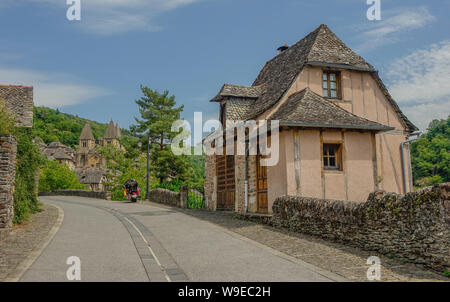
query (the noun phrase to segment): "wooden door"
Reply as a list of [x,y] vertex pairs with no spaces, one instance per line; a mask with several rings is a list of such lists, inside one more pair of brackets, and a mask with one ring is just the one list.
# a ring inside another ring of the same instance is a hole
[[235,210],[235,169],[234,156],[218,155],[216,156],[217,190],[217,210]]
[[267,173],[267,167],[265,166],[261,166],[260,162],[263,156],[259,155],[257,157],[257,198],[258,212],[261,213],[268,213],[268,194]]

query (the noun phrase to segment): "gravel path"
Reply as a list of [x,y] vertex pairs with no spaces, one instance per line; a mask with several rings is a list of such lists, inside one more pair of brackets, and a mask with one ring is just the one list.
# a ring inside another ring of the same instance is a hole
[[6,239],[0,242],[0,281],[4,281],[17,267],[21,262],[25,260],[28,256],[46,237],[56,222],[58,217],[58,210],[56,207],[46,204],[42,205],[42,211],[32,215],[29,221],[19,226],[16,226],[14,229]]

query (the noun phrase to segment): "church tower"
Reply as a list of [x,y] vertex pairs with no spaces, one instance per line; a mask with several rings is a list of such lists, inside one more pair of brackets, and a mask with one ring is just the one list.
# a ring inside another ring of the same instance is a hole
[[94,152],[96,145],[95,139],[94,137],[89,123],[86,123],[83,129],[79,138],[79,146],[76,153],[76,166],[78,167],[85,168],[91,166],[88,164],[92,164],[89,159]]

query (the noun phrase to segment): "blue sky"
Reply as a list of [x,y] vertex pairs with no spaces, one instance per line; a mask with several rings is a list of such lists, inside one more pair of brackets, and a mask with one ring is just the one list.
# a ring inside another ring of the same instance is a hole
[[192,121],[194,111],[203,111],[204,119],[217,117],[218,105],[207,102],[218,92],[223,83],[250,85],[266,61],[276,55],[276,49],[285,43],[293,44],[324,22],[346,43],[378,69],[383,79],[407,116],[423,130],[432,118],[445,118],[450,112],[450,18],[450,0],[417,1],[413,0],[382,0],[382,21],[370,21],[366,19],[367,0],[301,0],[81,0],[81,21],[67,21],[66,16],[67,0],[0,0],[0,84],[21,84],[35,86],[35,103],[102,122],[108,122],[111,117],[125,127],[134,122],[133,117],[138,114],[134,100],[140,97],[139,85],[143,84],[160,91],[167,89],[176,96],[177,102],[185,105],[184,118]]

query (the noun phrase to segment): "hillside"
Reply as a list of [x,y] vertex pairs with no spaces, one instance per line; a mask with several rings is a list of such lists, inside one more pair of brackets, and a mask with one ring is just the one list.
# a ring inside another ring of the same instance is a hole
[[[78,143],[78,139],[86,122],[89,122],[95,138],[102,137],[104,134],[108,125],[94,121],[92,121],[69,114],[60,112],[56,110],[45,107],[34,107],[34,122],[32,132],[33,137],[39,136],[47,145],[51,142],[58,141],[70,147],[75,147]],[[121,129],[123,135],[129,136],[130,134],[129,130],[125,129]]]
[[416,186],[421,187],[443,182],[450,182],[450,116],[445,120],[433,120],[428,127],[427,132],[416,142],[412,144],[411,151],[412,162],[414,181]]

